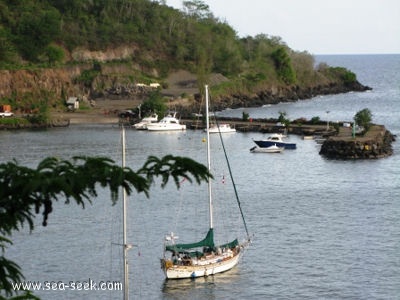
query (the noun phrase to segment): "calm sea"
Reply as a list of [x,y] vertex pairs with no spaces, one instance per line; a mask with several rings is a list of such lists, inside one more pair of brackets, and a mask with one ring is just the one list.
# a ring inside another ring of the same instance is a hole
[[[394,155],[384,159],[364,161],[345,161],[327,160],[319,155],[319,146],[313,141],[303,140],[297,136],[289,136],[290,140],[297,143],[297,149],[279,154],[253,154],[248,151],[253,145],[252,139],[262,137],[260,133],[236,133],[224,139],[241,203],[250,232],[254,235],[253,242],[238,267],[226,273],[198,280],[166,281],[159,264],[165,235],[172,231],[179,236],[182,242],[199,238],[207,231],[208,221],[202,216],[207,209],[199,199],[205,187],[184,182],[178,192],[172,183],[162,190],[156,182],[148,200],[142,195],[133,194],[129,199],[128,241],[135,246],[129,252],[130,299],[399,299],[400,295],[400,167],[399,142],[393,143]],[[99,196],[83,209],[73,204],[65,205],[61,199],[50,216],[47,228],[41,226],[41,216],[37,216],[37,226],[31,234],[26,227],[13,236],[14,245],[6,250],[6,255],[20,264],[27,281],[69,283],[73,281],[122,281],[120,202],[112,207],[108,190],[100,190]],[[317,60],[336,66],[344,66],[355,72],[360,82],[373,88],[370,92],[324,96],[298,102],[258,108],[245,108],[250,117],[278,117],[280,111],[284,111],[290,119],[318,116],[331,122],[352,120],[355,113],[364,108],[370,108],[375,123],[383,124],[394,134],[400,133],[400,55],[344,55],[340,56],[317,56]],[[112,125],[75,126],[39,131],[0,131],[0,150],[2,163],[16,158],[21,164],[33,167],[42,159],[49,156],[69,158],[75,155],[103,155],[120,162],[120,130]],[[204,163],[205,149],[202,132],[189,130],[185,133],[155,133],[127,130],[127,165],[137,170],[149,155],[161,156],[167,154],[189,156]],[[35,293],[43,299],[121,299],[122,293],[118,291],[80,291],[67,289],[63,291],[42,290]],[[217,193],[233,198],[230,190],[227,169],[214,172]],[[215,208],[239,225],[240,221],[231,210],[236,207],[233,199],[229,206]],[[216,225],[229,230],[227,236],[236,233],[235,226],[216,219]],[[242,109],[224,111],[219,114],[242,117]],[[216,158],[218,163],[223,159],[219,153]]]

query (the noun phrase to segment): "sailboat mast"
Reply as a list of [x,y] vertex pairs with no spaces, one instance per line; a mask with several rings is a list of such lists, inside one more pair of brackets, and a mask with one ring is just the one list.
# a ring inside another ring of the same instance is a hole
[[[127,254],[128,250],[127,239],[127,233],[126,235],[127,229],[127,196],[125,188],[123,188],[123,202],[122,206],[123,212],[122,211],[123,219],[123,255],[124,277],[124,289],[123,298],[124,300],[128,300],[129,298],[129,293],[128,270],[128,265]],[[122,139],[122,166],[124,169],[126,165],[125,156],[125,129],[122,125],[122,133],[121,131]]]
[[[206,108],[206,125],[207,153],[207,159],[208,169],[210,173],[211,171],[211,160],[210,153],[211,155],[210,148],[210,138],[209,127],[210,129],[209,122],[209,100],[208,89],[208,85],[205,85]],[[210,228],[213,228],[213,209],[212,192],[211,180],[209,180],[208,183],[209,204],[209,214]]]

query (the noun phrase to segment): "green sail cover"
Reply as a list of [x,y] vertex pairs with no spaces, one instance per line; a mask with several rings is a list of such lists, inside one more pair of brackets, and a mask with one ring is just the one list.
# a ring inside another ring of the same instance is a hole
[[[211,228],[204,239],[198,242],[186,244],[178,244],[170,245],[166,246],[166,251],[169,251],[179,253],[185,253],[190,255],[191,256],[197,256],[201,254],[201,252],[195,251],[190,251],[190,249],[193,249],[199,247],[207,247],[210,249],[214,249],[215,247],[213,235],[213,229]],[[219,246],[221,248],[233,248],[239,245],[237,238],[233,241]]]
[[179,253],[188,252],[184,250],[186,250],[195,248],[200,247],[205,247],[214,248],[214,239],[213,230],[214,229],[210,228],[205,238],[202,240],[198,242],[185,244],[178,244],[165,246],[167,251],[176,252],[181,252]]
[[239,245],[239,243],[237,239],[235,239],[235,240],[229,243],[224,244],[219,246],[221,248],[234,248]]

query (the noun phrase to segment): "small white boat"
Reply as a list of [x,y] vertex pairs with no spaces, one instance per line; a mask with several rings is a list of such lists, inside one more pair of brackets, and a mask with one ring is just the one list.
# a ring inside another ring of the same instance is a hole
[[[236,132],[236,129],[230,126],[230,124],[224,123],[222,124],[215,124],[209,128],[209,133],[232,133]],[[208,129],[204,129],[205,132]]]
[[313,137],[315,138],[314,139],[316,143],[320,145],[323,144],[326,139],[327,138],[322,137],[324,136],[317,135]]
[[180,122],[176,117],[176,113],[172,114],[174,115],[169,114],[159,121],[160,122],[154,123],[150,123],[146,125],[147,130],[152,131],[178,131],[186,130],[186,125],[184,124],[180,124]]
[[283,147],[278,147],[277,145],[273,145],[268,147],[263,147],[255,146],[249,150],[251,151],[249,152],[256,153],[281,153],[283,152],[285,148]]
[[310,135],[304,135],[303,138],[303,140],[313,140],[314,138],[314,136]]
[[151,123],[155,123],[158,122],[158,115],[155,113],[150,116],[144,118],[139,122],[133,125],[134,128],[139,130],[143,130],[147,129],[147,125]]

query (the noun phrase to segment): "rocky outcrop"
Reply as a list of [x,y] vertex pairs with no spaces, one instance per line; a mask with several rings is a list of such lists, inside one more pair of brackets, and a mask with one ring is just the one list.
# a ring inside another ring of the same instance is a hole
[[88,62],[92,61],[105,62],[116,60],[122,60],[129,59],[134,56],[135,56],[137,51],[138,51],[138,47],[134,45],[129,45],[125,46],[120,46],[113,48],[106,49],[102,51],[91,51],[85,48],[78,47],[71,52],[70,57],[71,61],[82,62]]
[[253,94],[243,95],[245,94],[235,94],[220,98],[219,105],[216,109],[223,109],[228,107],[232,108],[249,107],[255,107],[270,104],[275,104],[283,102],[292,102],[305,99],[309,99],[319,95],[338,94],[353,91],[357,92],[362,91],[371,90],[371,88],[363,85],[357,81],[349,85],[339,82],[333,82],[323,85],[310,86],[302,87],[297,85],[293,86],[277,86],[261,90]]
[[352,137],[340,135],[328,138],[322,145],[320,150],[320,154],[326,157],[336,159],[373,159],[385,157],[392,155],[393,151],[391,143],[395,140],[395,136],[390,133],[384,126],[379,125],[375,125],[363,136]]

